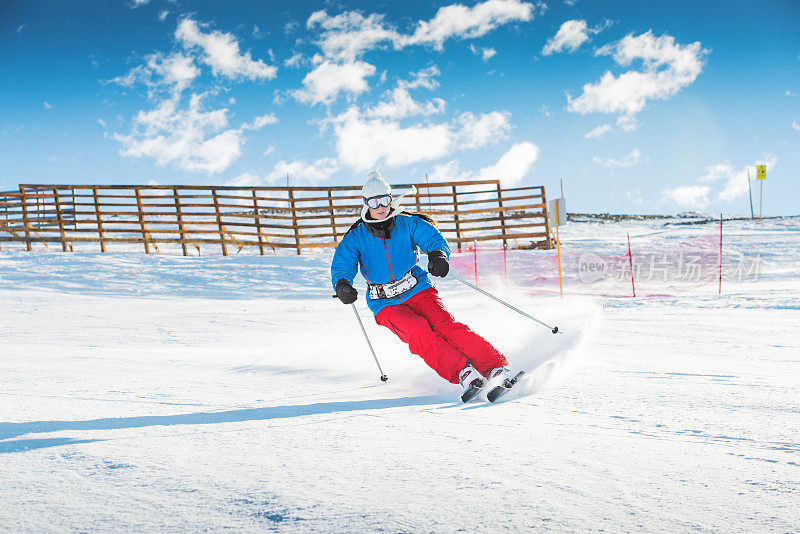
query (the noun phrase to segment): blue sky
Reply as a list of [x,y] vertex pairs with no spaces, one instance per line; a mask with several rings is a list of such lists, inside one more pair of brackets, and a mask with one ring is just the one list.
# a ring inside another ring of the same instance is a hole
[[286,2],[163,0],[5,1],[0,4],[0,191],[14,189],[18,183],[113,183],[286,185],[323,185],[358,184],[375,167],[391,182],[489,178],[499,178],[506,186],[545,185],[552,199],[562,178],[570,212],[672,213],[689,210],[733,214],[749,213],[746,172],[760,162],[769,166],[764,197],[764,214],[798,214],[800,157],[800,3],[794,1],[547,1],[497,0],[454,2]]

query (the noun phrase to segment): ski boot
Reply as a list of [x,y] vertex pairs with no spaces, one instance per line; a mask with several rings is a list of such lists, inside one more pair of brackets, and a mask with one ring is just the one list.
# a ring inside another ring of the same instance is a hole
[[461,396],[461,400],[465,403],[474,398],[481,389],[486,385],[487,381],[478,371],[473,368],[471,364],[469,364],[463,368],[459,374],[459,381],[461,386],[465,388]]
[[501,383],[505,380],[511,378],[511,374],[510,370],[506,367],[497,367],[489,371],[488,375],[488,379],[490,382]]
[[489,373],[490,390],[487,394],[487,400],[490,402],[494,402],[502,396],[516,384],[520,378],[524,375],[524,371],[521,371],[512,377],[510,370],[506,367],[493,368]]

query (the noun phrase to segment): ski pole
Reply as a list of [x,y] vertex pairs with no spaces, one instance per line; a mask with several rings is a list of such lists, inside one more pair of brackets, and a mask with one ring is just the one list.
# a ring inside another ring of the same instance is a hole
[[457,280],[487,296],[506,306],[532,320],[550,329],[553,334],[560,333],[558,326],[552,327],[510,304],[499,298],[476,286],[467,281],[452,272],[448,274]]
[[[361,320],[360,316],[354,303],[351,303],[351,305],[369,347],[380,373],[381,373],[380,380],[384,382],[388,381],[388,376],[383,372],[379,362],[377,356],[371,343]],[[333,295],[333,298],[338,298],[337,295]]]

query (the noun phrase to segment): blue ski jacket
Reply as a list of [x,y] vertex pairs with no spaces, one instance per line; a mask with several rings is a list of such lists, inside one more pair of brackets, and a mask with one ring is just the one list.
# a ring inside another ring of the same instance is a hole
[[369,284],[385,284],[402,278],[410,271],[417,281],[416,285],[396,297],[371,299],[368,290],[366,294],[369,308],[376,316],[385,306],[402,303],[421,291],[432,286],[426,271],[416,265],[418,260],[418,248],[427,253],[436,250],[443,251],[449,259],[450,249],[442,234],[431,224],[417,216],[401,213],[396,216],[396,221],[389,238],[383,239],[371,234],[363,222],[352,228],[343,238],[337,247],[331,265],[331,277],[334,288],[337,281],[343,278],[352,284],[358,269]]

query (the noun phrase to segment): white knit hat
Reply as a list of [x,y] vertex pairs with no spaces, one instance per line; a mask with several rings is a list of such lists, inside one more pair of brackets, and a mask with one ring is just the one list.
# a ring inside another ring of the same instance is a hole
[[367,180],[362,188],[362,196],[366,199],[378,196],[387,195],[391,195],[391,186],[386,181],[382,179],[381,175],[377,170],[373,170],[368,173]]

